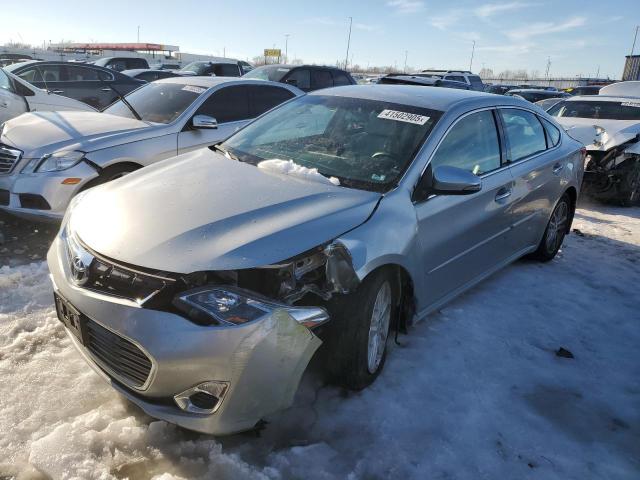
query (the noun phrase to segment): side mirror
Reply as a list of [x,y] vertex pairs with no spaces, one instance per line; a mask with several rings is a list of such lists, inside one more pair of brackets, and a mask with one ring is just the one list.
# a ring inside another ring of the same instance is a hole
[[284,82],[287,84],[298,87],[298,83],[296,79],[288,79]]
[[433,174],[432,185],[432,192],[437,194],[454,195],[463,195],[475,193],[481,190],[482,186],[481,179],[471,172],[455,167],[445,165],[436,168]]
[[216,119],[210,116],[206,115],[199,114],[192,117],[192,127],[196,129],[214,129],[218,128],[218,124]]

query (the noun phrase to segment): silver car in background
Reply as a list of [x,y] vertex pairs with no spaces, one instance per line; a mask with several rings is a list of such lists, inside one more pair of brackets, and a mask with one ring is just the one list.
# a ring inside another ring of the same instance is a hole
[[361,389],[372,383],[384,365],[388,332],[405,328],[494,272],[528,253],[545,262],[556,254],[570,228],[582,178],[583,149],[538,108],[521,99],[460,90],[389,85],[330,88],[295,99],[269,112],[215,147],[193,151],[85,192],[73,200],[48,256],[59,316],[73,341],[90,365],[120,392],[151,415],[204,433],[223,434],[249,429],[267,415],[290,405],[305,367],[318,348],[318,361],[331,381],[350,389]]
[[174,77],[146,84],[110,106],[102,112],[44,112],[28,113],[5,123],[0,136],[0,208],[19,216],[38,219],[61,220],[71,198],[79,192],[93,186],[107,182],[155,162],[222,141],[251,120],[277,105],[304,93],[295,87],[274,82],[217,77]]

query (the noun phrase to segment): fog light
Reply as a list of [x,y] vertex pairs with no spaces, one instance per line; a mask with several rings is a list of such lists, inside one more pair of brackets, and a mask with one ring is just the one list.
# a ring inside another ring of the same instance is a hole
[[174,400],[180,409],[191,413],[204,414],[212,414],[217,410],[222,402],[228,388],[228,382],[213,381],[209,381],[200,384],[174,396]]

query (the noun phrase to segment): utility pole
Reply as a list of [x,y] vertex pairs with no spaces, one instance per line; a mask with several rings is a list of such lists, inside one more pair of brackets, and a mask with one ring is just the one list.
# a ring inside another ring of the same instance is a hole
[[350,38],[351,37],[352,23],[353,18],[349,17],[350,20],[348,37],[347,48],[345,60],[345,70],[347,70],[349,59]]
[[596,75],[596,79],[599,78],[600,66],[599,64],[598,66]]
[[407,62],[408,52],[409,51],[405,50],[405,55],[404,68],[403,73],[407,73]]
[[140,27],[138,24],[137,29],[137,43],[141,42],[140,41]]
[[476,41],[474,40],[473,40],[471,56],[470,61],[470,65],[469,69],[471,72],[472,68],[473,60],[474,56],[475,48]]
[[634,54],[635,46],[639,28],[640,28],[640,26],[636,26],[635,31],[634,38],[630,55],[632,57]]
[[288,39],[290,35],[291,34],[285,34],[285,61],[288,62],[289,62],[288,57]]
[[546,69],[545,77],[549,82],[549,72],[551,63],[550,59],[550,55],[548,58]]

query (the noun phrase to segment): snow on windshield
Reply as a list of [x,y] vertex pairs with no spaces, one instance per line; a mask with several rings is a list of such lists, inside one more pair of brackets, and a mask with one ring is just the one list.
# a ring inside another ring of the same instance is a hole
[[313,181],[330,184],[338,186],[340,183],[339,179],[335,177],[327,177],[319,173],[317,168],[308,168],[298,164],[292,160],[270,159],[258,163],[258,168]]

